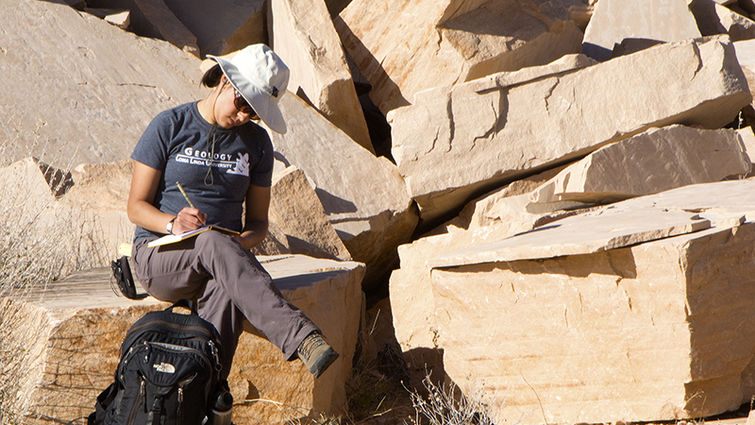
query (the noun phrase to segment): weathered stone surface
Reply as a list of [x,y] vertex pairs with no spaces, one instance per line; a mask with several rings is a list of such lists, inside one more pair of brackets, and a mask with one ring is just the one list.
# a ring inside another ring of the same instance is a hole
[[[591,213],[565,218],[547,226],[507,239],[491,242],[482,246],[476,246],[434,259],[429,265],[436,267],[440,267],[467,262],[513,261],[527,259],[539,259],[570,255],[588,254],[622,247],[681,234],[699,231],[711,227],[711,222],[694,213],[683,211],[666,211],[655,213],[650,221],[646,211],[624,211],[602,210],[598,213]],[[559,229],[550,231],[546,229]]]
[[512,71],[524,67],[548,63],[566,54],[578,52],[582,34],[570,17],[567,9],[562,2],[508,0],[504,1],[462,0],[413,0],[393,1],[355,0],[350,3],[334,21],[344,47],[372,86],[370,97],[383,113],[412,102],[416,92],[434,87],[449,85],[481,77],[499,71]]
[[688,9],[685,0],[645,0],[635,1],[630,5],[621,0],[600,0],[595,7],[593,15],[587,26],[582,44],[582,52],[595,59],[602,61],[610,59],[615,44],[621,43],[623,39],[632,38],[647,39],[668,42],[680,41],[701,36],[700,32],[697,27],[693,16]]
[[728,34],[732,41],[737,41],[755,38],[755,22],[745,16],[741,15],[722,5],[718,4],[712,0],[693,0],[689,5],[690,11],[694,14],[697,25],[701,33],[705,36],[719,34]]
[[[11,363],[3,364],[3,370],[20,370],[28,372],[18,375],[13,388],[29,396],[18,409],[26,413],[26,424],[64,423],[88,414],[93,408],[96,395],[110,383],[118,360],[120,344],[128,328],[144,313],[165,306],[150,297],[137,302],[114,296],[109,283],[109,270],[102,269],[80,274],[51,285],[45,293],[36,294],[26,301],[7,297],[0,300],[3,308],[0,317],[3,328],[12,330],[4,339],[4,349],[20,353],[14,358],[2,357]],[[362,300],[360,282],[364,266],[353,262],[338,262],[301,256],[261,258],[263,265],[271,274],[285,297],[300,308],[321,327],[329,342],[341,354],[335,364],[315,382],[301,362],[286,362],[278,349],[262,338],[246,333],[242,335],[229,381],[235,400],[244,403],[234,406],[234,422],[239,423],[263,423],[290,412],[277,411],[277,415],[267,411],[264,403],[244,402],[251,398],[261,398],[303,408],[337,413],[342,411],[345,401],[345,383],[350,374],[352,357],[355,349]]]
[[518,232],[531,229],[536,220],[522,221],[509,220],[515,213],[500,220],[485,217],[485,212],[493,205],[503,204],[505,199],[521,199],[516,205],[516,214],[527,214],[525,208],[531,190],[557,173],[562,167],[517,181],[484,197],[469,204],[459,216],[409,244],[399,246],[400,267],[392,272],[389,283],[391,310],[396,339],[404,353],[404,357],[411,371],[416,372],[422,379],[425,375],[425,366],[431,369],[442,366],[431,351],[438,348],[436,344],[436,328],[432,317],[433,305],[430,273],[431,269],[427,262],[432,258],[467,247],[512,235]]
[[221,55],[242,49],[250,44],[261,43],[267,43],[267,35],[265,29],[265,0],[216,0],[209,2],[202,0],[164,0],[167,5],[181,21],[197,38],[197,42],[203,58],[206,54]]
[[[533,171],[586,154],[605,144],[623,139],[651,128],[680,123],[715,129],[731,121],[751,99],[745,78],[735,56],[733,47],[725,37],[665,44],[566,74],[549,76],[525,84],[503,87],[498,86],[494,77],[487,78],[488,86],[471,81],[451,89],[441,88],[419,94],[414,105],[393,111],[388,118],[392,125],[393,157],[406,181],[410,195],[419,204],[422,220],[432,220],[462,205],[466,200],[490,187]],[[607,109],[616,99],[623,99],[620,107]],[[431,135],[426,132],[428,128],[436,129]]]
[[[568,255],[539,260],[506,261],[506,255],[481,261],[476,256],[449,262],[432,272],[433,292],[438,346],[444,350],[444,371],[466,391],[482,390],[494,416],[521,418],[520,423],[603,423],[621,420],[650,421],[703,417],[737,408],[755,393],[753,375],[754,332],[747,324],[753,320],[751,306],[755,299],[755,223],[755,179],[695,185],[615,204],[612,209],[628,213],[643,211],[649,222],[669,209],[698,211],[701,216],[720,225],[708,229],[623,248],[582,255]],[[554,236],[565,228],[556,227],[540,231]],[[624,216],[617,214],[615,224],[622,225]]]
[[321,258],[351,260],[351,256],[328,219],[324,209],[314,189],[309,183],[303,171],[293,166],[275,176],[271,190],[271,201],[269,213],[269,219],[285,234],[286,242],[289,252]]
[[368,130],[340,41],[336,32],[324,1],[320,0],[271,0],[268,15],[271,48],[275,50],[291,69],[291,76],[288,89],[306,99],[333,124],[342,130],[364,148],[374,153]]
[[268,231],[264,239],[256,246],[251,249],[252,253],[257,256],[264,255],[274,255],[291,254],[291,251],[288,245],[288,238],[276,224],[271,222],[268,226]]
[[[14,90],[4,90],[0,102],[0,137],[2,141],[2,166],[30,155],[30,151],[41,160],[59,168],[68,169],[77,164],[107,162],[127,158],[147,124],[159,112],[180,103],[198,99],[203,92],[198,85],[199,75],[197,59],[165,42],[137,37],[88,14],[81,14],[68,6],[44,1],[18,0],[1,0],[0,5],[0,22],[11,22],[25,31],[8,31],[0,33],[0,72],[4,77],[4,85]],[[55,113],[40,113],[39,99],[45,99],[45,110]]]
[[606,203],[692,184],[720,181],[728,177],[743,177],[750,171],[751,165],[743,150],[742,144],[736,130],[712,130],[696,129],[679,125],[652,130],[604,147],[592,153],[582,160],[568,167],[532,193],[529,210],[559,210],[562,202]]
[[354,259],[368,265],[364,284],[368,287],[376,283],[376,278],[390,271],[396,260],[395,247],[409,239],[417,222],[417,215],[407,194],[405,184],[394,165],[382,157],[376,158],[368,151],[353,143],[351,139],[296,96],[288,94],[282,97],[280,104],[284,116],[297,118],[288,120],[288,132],[283,136],[271,131],[274,146],[287,165],[297,165],[314,183],[316,192],[330,221]]

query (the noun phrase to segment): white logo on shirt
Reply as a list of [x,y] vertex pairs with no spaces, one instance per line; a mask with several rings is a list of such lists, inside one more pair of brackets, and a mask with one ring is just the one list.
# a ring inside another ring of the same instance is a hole
[[249,176],[250,167],[249,154],[238,152],[235,161],[231,159],[232,154],[216,153],[213,155],[208,152],[194,149],[187,146],[182,154],[178,154],[175,159],[178,163],[223,169],[229,174]]
[[236,174],[240,175],[249,176],[249,157],[248,153],[243,153],[245,154],[238,153],[238,157],[234,167],[227,170],[227,174]]

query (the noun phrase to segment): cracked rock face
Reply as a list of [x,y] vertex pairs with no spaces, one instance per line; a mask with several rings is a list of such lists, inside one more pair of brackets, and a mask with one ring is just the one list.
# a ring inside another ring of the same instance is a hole
[[372,86],[370,97],[383,113],[412,102],[415,93],[429,88],[463,82],[495,72],[548,63],[566,54],[578,52],[583,34],[571,19],[564,3],[545,0],[506,0],[502,1],[482,0],[409,0],[393,1],[355,0],[334,20],[345,49]]
[[406,180],[410,195],[419,205],[422,220],[431,221],[462,205],[471,197],[494,185],[585,154],[607,144],[655,127],[678,123],[717,129],[731,121],[751,99],[744,74],[737,63],[733,47],[725,37],[704,40],[670,43],[571,72],[560,69],[556,74],[524,79],[525,83],[515,84],[516,78],[495,75],[456,86],[428,90],[418,95],[413,105],[393,111],[388,117],[392,125],[393,145],[392,152],[401,173]]
[[[626,419],[650,421],[703,417],[731,410],[750,400],[755,374],[755,332],[747,324],[755,320],[751,307],[755,294],[755,179],[693,185],[617,203],[592,213],[552,223],[541,230],[431,260],[437,267],[432,270],[432,314],[436,346],[443,350],[444,370],[467,393],[482,394],[493,417],[522,418],[519,423],[606,423]],[[712,225],[692,228],[690,232],[639,243],[635,238],[624,239],[629,245],[614,245],[615,239],[607,238],[602,250],[592,243],[608,233],[591,221],[598,217],[610,217],[616,231],[628,232],[675,215],[683,226],[693,221],[706,221]],[[531,244],[536,233],[540,243]],[[509,245],[501,252],[501,243]]]

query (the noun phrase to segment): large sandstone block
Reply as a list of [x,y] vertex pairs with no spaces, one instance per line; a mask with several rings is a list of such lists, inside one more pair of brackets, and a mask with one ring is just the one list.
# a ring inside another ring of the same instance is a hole
[[[3,119],[0,125],[0,133],[4,134],[2,165],[33,155],[57,168],[69,169],[80,163],[97,163],[126,159],[147,124],[159,112],[180,103],[198,99],[203,93],[199,86],[198,59],[163,41],[137,37],[88,14],[82,14],[66,5],[52,2],[25,0],[0,0],[0,18],[6,30],[0,33],[1,54],[0,71],[4,77],[4,85],[12,89],[4,90],[0,102]],[[40,113],[40,99],[44,99],[45,110],[55,113]]]
[[686,0],[641,0],[630,3],[620,0],[600,0],[595,7],[593,15],[587,26],[582,44],[582,52],[597,60],[604,61],[610,59],[615,45],[619,44],[625,39],[642,39],[669,42],[680,41],[701,36],[694,17],[688,8]]
[[[751,99],[745,78],[737,62],[732,44],[725,38],[711,38],[705,40],[668,43],[569,73],[547,76],[518,85],[499,85],[495,76],[453,87],[430,90],[419,94],[414,105],[393,111],[388,117],[392,124],[393,145],[392,152],[401,173],[406,181],[410,195],[419,204],[422,220],[432,220],[462,205],[470,197],[504,181],[583,155],[605,144],[623,139],[651,128],[680,123],[716,129],[731,121]],[[620,107],[608,108],[616,99],[622,99]],[[437,129],[428,135],[427,128]]]
[[407,193],[405,184],[396,167],[383,157],[377,158],[368,151],[357,145],[345,134],[296,96],[289,94],[282,97],[280,104],[284,115],[297,118],[288,121],[288,131],[285,136],[272,132],[272,139],[279,156],[287,165],[294,165],[301,169],[314,184],[316,192],[330,221],[354,259],[367,264],[365,286],[370,287],[378,282],[379,277],[391,270],[396,260],[395,248],[409,239],[417,222],[416,212],[412,208],[412,202]]
[[355,0],[350,3],[334,21],[344,46],[358,68],[372,86],[370,97],[383,113],[412,102],[416,92],[434,87],[451,85],[500,71],[510,71],[529,66],[546,64],[566,54],[579,52],[582,34],[570,17],[568,10],[563,3],[544,0],[527,1],[513,0],[497,1],[475,0]]
[[[470,246],[503,237],[532,228],[532,221],[524,225],[506,219],[492,223],[475,221],[476,217],[483,214],[488,204],[501,203],[501,199],[522,198],[515,211],[524,211],[531,191],[557,173],[562,167],[517,181],[468,205],[457,217],[409,244],[399,245],[400,268],[392,271],[389,282],[389,292],[394,333],[411,372],[415,373],[420,380],[425,377],[426,369],[436,369],[442,366],[438,359],[437,332],[433,318],[434,305],[433,301],[429,260],[438,256]],[[440,377],[440,373],[434,373],[434,377]],[[494,201],[488,201],[491,197]]]
[[269,17],[270,46],[275,50],[291,69],[291,77],[288,89],[305,98],[334,125],[342,130],[364,148],[374,153],[367,126],[356,92],[341,44],[325,4],[324,0],[270,0]]
[[628,139],[605,146],[565,169],[533,192],[530,198],[537,210],[556,210],[564,202],[581,202],[589,204],[609,202],[662,191],[691,184],[720,181],[730,177],[743,177],[750,171],[751,165],[743,147],[741,139],[735,130],[708,130],[675,125],[659,129],[653,129]]
[[266,22],[266,8],[264,0],[215,0],[210,2],[202,0],[164,0],[167,5],[180,20],[197,37],[197,43],[203,57],[208,54],[221,55],[242,49],[250,44],[261,43],[267,43]]
[[[1,299],[0,321],[3,329],[3,350],[15,356],[3,356],[3,370],[12,372],[0,378],[7,395],[16,397],[8,401],[26,424],[65,423],[86,415],[93,409],[96,395],[112,381],[122,339],[129,327],[147,311],[166,307],[150,297],[137,302],[115,296],[110,287],[108,270],[94,270],[51,284],[45,292],[28,294],[24,299],[5,297]],[[242,335],[229,381],[236,402],[233,420],[237,423],[269,423],[297,416],[255,399],[264,399],[302,408],[335,413],[343,412],[345,404],[345,383],[351,372],[351,364],[356,344],[362,300],[360,285],[364,267],[359,263],[324,260],[301,256],[260,258],[285,297],[300,308],[321,327],[328,340],[341,355],[331,369],[315,381],[300,361],[286,362],[278,349],[264,339],[248,333]]]
[[[574,237],[573,227],[557,222],[540,230],[544,242],[555,247],[546,255],[519,256],[515,251],[498,251],[499,242],[432,260],[432,282],[438,345],[444,350],[444,371],[465,390],[481,388],[494,416],[523,418],[521,423],[558,423],[668,420],[709,416],[739,407],[755,393],[753,374],[754,332],[748,324],[753,320],[751,306],[755,299],[755,179],[695,185],[621,202],[601,211],[602,216],[613,215],[616,228],[626,227],[631,215],[643,215],[646,222],[656,222],[670,211],[693,211],[714,227],[613,249],[596,249],[592,243],[583,244],[584,250],[572,250],[576,245],[604,237],[604,230],[596,228],[594,236]],[[514,248],[520,238],[525,246],[532,233],[508,239]],[[581,228],[589,234],[591,216],[583,216]],[[691,220],[683,218],[678,224],[685,225]]]

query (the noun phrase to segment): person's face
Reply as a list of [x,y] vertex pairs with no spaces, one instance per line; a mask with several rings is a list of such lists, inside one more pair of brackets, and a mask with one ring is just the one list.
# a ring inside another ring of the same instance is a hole
[[225,128],[231,128],[248,123],[252,118],[257,118],[257,115],[245,100],[225,78],[222,80],[222,86],[216,102],[215,112],[216,116],[216,121],[219,126]]

